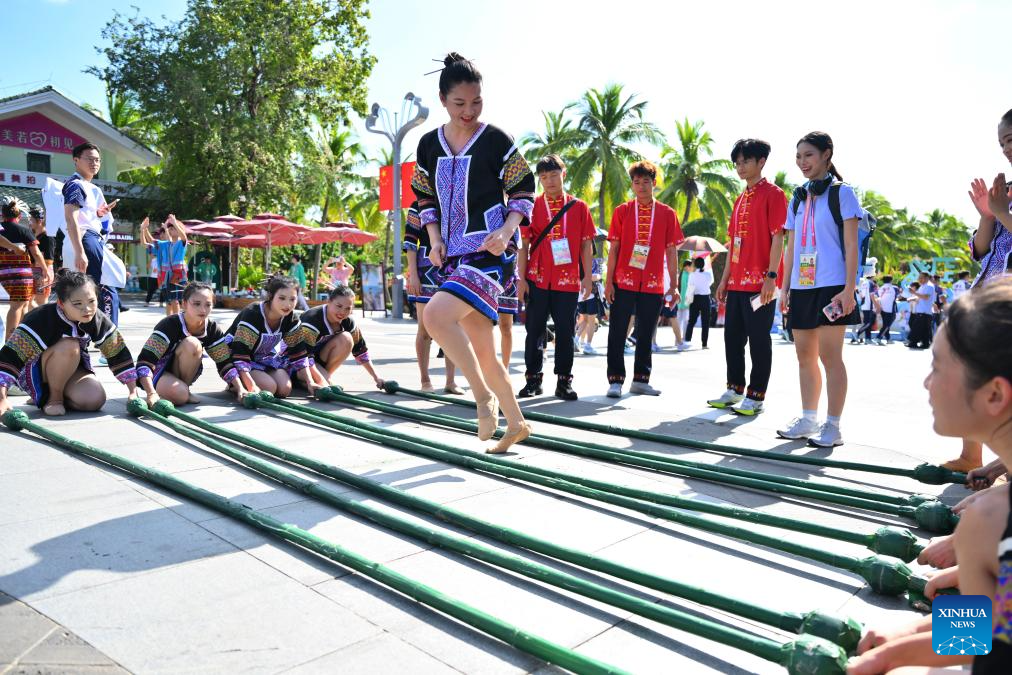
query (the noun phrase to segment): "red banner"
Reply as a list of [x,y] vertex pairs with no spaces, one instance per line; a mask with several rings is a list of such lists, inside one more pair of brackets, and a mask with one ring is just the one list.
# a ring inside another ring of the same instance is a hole
[[70,154],[75,146],[85,142],[84,138],[54,122],[38,112],[33,112],[0,121],[0,145],[50,152]]
[[[379,180],[379,211],[385,211],[394,210],[393,197],[393,165],[380,167]],[[406,209],[415,199],[411,186],[415,165],[414,161],[401,164],[401,198],[399,206]]]

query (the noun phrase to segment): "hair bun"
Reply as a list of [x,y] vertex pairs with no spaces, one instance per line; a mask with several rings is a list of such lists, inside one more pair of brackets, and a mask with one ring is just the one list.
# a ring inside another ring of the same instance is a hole
[[468,60],[463,56],[456,52],[449,52],[445,57],[443,61],[444,66],[448,67],[457,62],[465,62]]

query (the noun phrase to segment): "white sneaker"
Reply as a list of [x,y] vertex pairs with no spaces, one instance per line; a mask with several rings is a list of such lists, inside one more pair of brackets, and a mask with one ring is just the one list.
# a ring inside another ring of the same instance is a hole
[[684,341],[678,345],[677,348],[678,351],[687,351],[691,349],[692,348],[691,343],[689,343]]
[[575,337],[573,341],[574,347],[574,353],[581,353],[582,351],[583,346]]
[[810,420],[803,417],[798,417],[791,421],[787,428],[777,431],[778,436],[790,440],[795,440],[806,439],[818,433],[819,429],[818,423],[814,420]]
[[732,406],[742,401],[744,397],[742,394],[739,394],[732,389],[727,389],[719,398],[708,400],[707,404],[711,407],[719,409],[724,409]]
[[818,434],[808,439],[808,445],[818,447],[829,448],[841,445],[844,443],[840,429],[838,425],[829,422],[825,422],[819,427]]
[[583,348],[583,354],[586,355],[594,356],[599,354],[598,350],[597,350],[589,343],[584,343]]
[[622,383],[615,382],[610,384],[606,395],[610,398],[620,398],[622,395]]
[[661,391],[653,387],[649,383],[641,382],[634,382],[630,385],[630,393],[635,394],[639,394],[655,396],[660,396]]
[[16,385],[10,385],[7,390],[7,396],[26,396],[29,394],[22,389]]
[[635,353],[635,347],[631,346],[625,346],[624,349],[624,355],[634,355]]
[[763,411],[763,401],[761,401],[749,398],[745,398],[739,406],[732,408],[732,411],[737,414],[745,416],[754,416]]

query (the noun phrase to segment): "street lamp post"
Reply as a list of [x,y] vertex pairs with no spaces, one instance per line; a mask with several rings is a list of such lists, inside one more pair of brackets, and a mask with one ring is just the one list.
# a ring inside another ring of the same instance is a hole
[[427,119],[428,109],[421,103],[421,99],[410,92],[405,95],[400,113],[394,113],[392,123],[389,112],[375,103],[371,106],[371,112],[366,121],[367,131],[385,136],[392,144],[393,174],[393,225],[394,243],[393,250],[394,272],[393,295],[393,319],[403,319],[403,285],[401,255],[402,230],[400,197],[401,193],[401,177],[400,162],[402,141],[410,130],[420,125]]

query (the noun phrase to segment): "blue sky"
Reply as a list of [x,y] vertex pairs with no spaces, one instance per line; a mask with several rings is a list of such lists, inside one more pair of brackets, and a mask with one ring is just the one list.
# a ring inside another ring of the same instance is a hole
[[[921,213],[939,206],[975,225],[976,215],[965,194],[971,177],[991,180],[998,171],[1012,172],[997,146],[996,121],[1012,104],[1007,49],[1012,3],[1001,0],[855,1],[848,3],[714,1],[710,2],[586,0],[580,3],[533,0],[413,3],[373,0],[368,23],[372,53],[380,59],[369,81],[370,100],[394,109],[408,90],[422,97],[431,110],[424,131],[445,119],[436,94],[433,59],[452,49],[476,60],[485,77],[485,118],[517,136],[542,127],[541,110],[556,110],[588,89],[616,81],[648,101],[647,118],[673,137],[675,119],[704,119],[722,156],[739,136],[757,136],[770,140],[774,149],[768,166],[801,180],[792,158],[795,141],[814,128],[829,132],[835,140],[837,165],[849,183],[883,192],[895,204]],[[178,19],[186,9],[184,0],[4,0],[6,24],[24,29],[6,51],[6,67],[0,70],[0,97],[51,83],[78,101],[102,103],[102,84],[80,71],[101,59],[94,51],[104,25],[117,9],[128,11],[134,4],[150,15]],[[358,127],[363,139],[373,146],[384,141]],[[416,130],[406,143],[411,147],[420,135]]]

